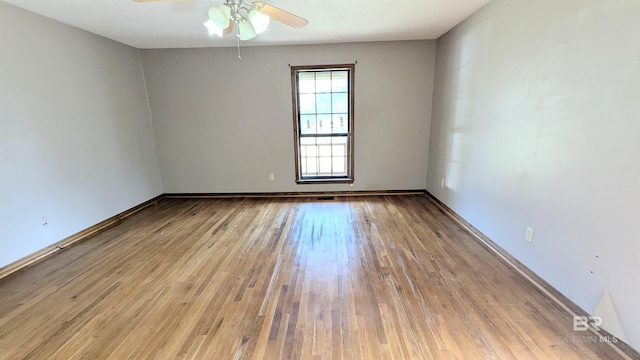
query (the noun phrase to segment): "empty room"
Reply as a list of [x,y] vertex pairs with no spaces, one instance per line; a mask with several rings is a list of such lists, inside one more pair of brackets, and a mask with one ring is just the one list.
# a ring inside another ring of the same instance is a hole
[[634,227],[640,213],[640,0],[322,0],[273,0],[265,2],[234,0],[0,0],[0,359],[640,359],[640,240]]

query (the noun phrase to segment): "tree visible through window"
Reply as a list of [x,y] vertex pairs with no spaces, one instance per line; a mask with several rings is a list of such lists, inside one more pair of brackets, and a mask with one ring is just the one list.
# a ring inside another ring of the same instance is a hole
[[292,78],[296,163],[296,179],[297,183],[318,182],[353,182],[353,90],[354,68],[353,64],[345,65],[317,66],[292,66],[291,70]]

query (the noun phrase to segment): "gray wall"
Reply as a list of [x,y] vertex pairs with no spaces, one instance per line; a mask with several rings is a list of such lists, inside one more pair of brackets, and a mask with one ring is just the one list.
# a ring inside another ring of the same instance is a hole
[[[435,59],[435,40],[402,42],[301,46],[255,47],[241,48],[242,60],[238,60],[236,48],[142,50],[142,56],[166,192],[274,192],[340,190],[424,189],[431,109],[431,100]],[[345,185],[299,185],[295,184],[291,83],[289,65],[309,65],[349,63],[356,61],[355,120],[355,182],[352,187]],[[268,173],[275,173],[275,181],[268,181]]]
[[[153,197],[163,192],[138,50],[59,23],[0,2],[0,267],[8,264]],[[48,226],[41,225],[42,216],[48,217]]]
[[[608,314],[617,311],[621,327],[616,327],[615,314],[604,318],[605,326],[619,335],[625,334],[633,347],[640,348],[640,243],[636,230],[640,205],[640,40],[640,1],[502,1],[496,0],[438,40],[436,74],[429,157],[427,189],[467,220],[584,309],[593,313],[606,290],[611,294],[612,303],[605,307]],[[532,244],[523,239],[527,225],[536,230]]]

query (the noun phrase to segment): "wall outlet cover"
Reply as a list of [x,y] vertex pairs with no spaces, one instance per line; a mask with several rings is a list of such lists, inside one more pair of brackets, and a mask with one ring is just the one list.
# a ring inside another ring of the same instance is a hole
[[530,228],[532,227],[527,227],[526,231],[525,238],[528,242],[532,242],[533,241],[534,233],[534,229]]

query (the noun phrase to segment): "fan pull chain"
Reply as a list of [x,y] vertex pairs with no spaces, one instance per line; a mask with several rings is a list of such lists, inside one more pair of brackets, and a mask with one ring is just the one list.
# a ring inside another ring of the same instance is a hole
[[241,60],[240,49],[240,43],[239,36],[240,35],[236,36],[237,44],[238,55],[238,59]]
[[238,55],[238,59],[241,60],[240,49],[240,45],[239,38],[236,38],[237,42]]

